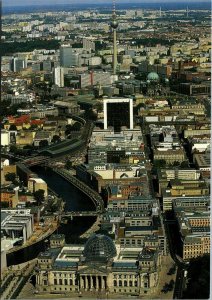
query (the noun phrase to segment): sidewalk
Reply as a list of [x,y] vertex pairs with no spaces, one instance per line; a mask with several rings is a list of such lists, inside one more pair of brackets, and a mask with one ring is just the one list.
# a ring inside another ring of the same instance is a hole
[[167,275],[168,272],[171,267],[175,264],[170,255],[162,257],[161,270],[159,274],[159,281],[158,286],[153,294],[148,297],[145,296],[145,298],[150,299],[173,299],[173,295],[174,289],[171,291],[169,291],[166,293],[161,292],[165,284],[170,282],[170,280],[174,280],[175,283],[176,277],[176,272],[172,275]]

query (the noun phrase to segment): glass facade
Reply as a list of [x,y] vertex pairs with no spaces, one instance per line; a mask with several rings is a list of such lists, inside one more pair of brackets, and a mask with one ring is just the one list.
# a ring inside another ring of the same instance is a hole
[[116,249],[114,243],[110,237],[104,235],[98,234],[93,234],[88,240],[85,246],[84,251],[84,255],[86,258],[86,260],[93,261],[98,261],[107,260],[116,256]]
[[108,127],[110,126],[114,127],[114,131],[116,132],[120,132],[121,130],[121,126],[125,126],[128,128],[130,128],[130,103],[128,102],[121,102],[115,103],[107,103],[107,123]]

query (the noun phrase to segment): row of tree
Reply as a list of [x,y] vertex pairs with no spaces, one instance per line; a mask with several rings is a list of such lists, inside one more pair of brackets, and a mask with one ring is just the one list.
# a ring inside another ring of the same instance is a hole
[[187,276],[188,280],[187,287],[184,293],[183,294],[183,299],[209,299],[210,297],[210,254],[206,254],[201,257],[198,257],[191,260],[188,269],[188,274]]
[[0,51],[2,56],[15,53],[18,52],[30,52],[34,50],[35,49],[48,49],[46,50],[55,49],[59,49],[60,43],[60,42],[56,40],[52,40],[36,39],[37,40],[33,40],[24,42],[18,42],[8,43],[4,42],[0,44]]

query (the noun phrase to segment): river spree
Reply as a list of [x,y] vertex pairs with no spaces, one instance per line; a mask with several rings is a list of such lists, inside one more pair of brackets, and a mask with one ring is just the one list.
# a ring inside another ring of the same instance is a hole
[[[64,179],[49,169],[45,170],[40,167],[34,167],[32,170],[41,178],[45,180],[48,186],[58,194],[65,202],[65,210],[70,211],[95,210],[94,204],[92,202],[88,197]],[[67,224],[63,224],[58,228],[57,233],[61,233],[65,234],[66,243],[75,243],[79,242],[79,236],[83,233],[90,228],[95,221],[97,217],[74,217],[73,220],[69,220]],[[48,244],[43,241],[41,241],[36,244],[20,250],[14,253],[7,255],[7,259],[8,265],[19,264],[32,259],[36,257],[42,251],[44,251]]]

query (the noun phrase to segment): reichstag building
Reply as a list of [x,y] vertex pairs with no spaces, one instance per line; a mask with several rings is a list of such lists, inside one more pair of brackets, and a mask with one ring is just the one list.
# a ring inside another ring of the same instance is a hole
[[105,235],[99,234],[93,234],[87,241],[85,245],[64,245],[58,249],[57,245],[61,246],[60,239],[55,235],[52,240],[56,239],[56,242],[46,252],[39,254],[36,270],[36,288],[39,294],[47,293],[58,294],[62,294],[77,293],[78,295],[89,294],[94,295],[99,293],[109,295],[113,293],[119,294],[143,295],[153,292],[158,283],[158,273],[161,263],[161,255],[157,247],[152,246],[136,247],[131,248],[125,247],[115,244],[111,238]]

